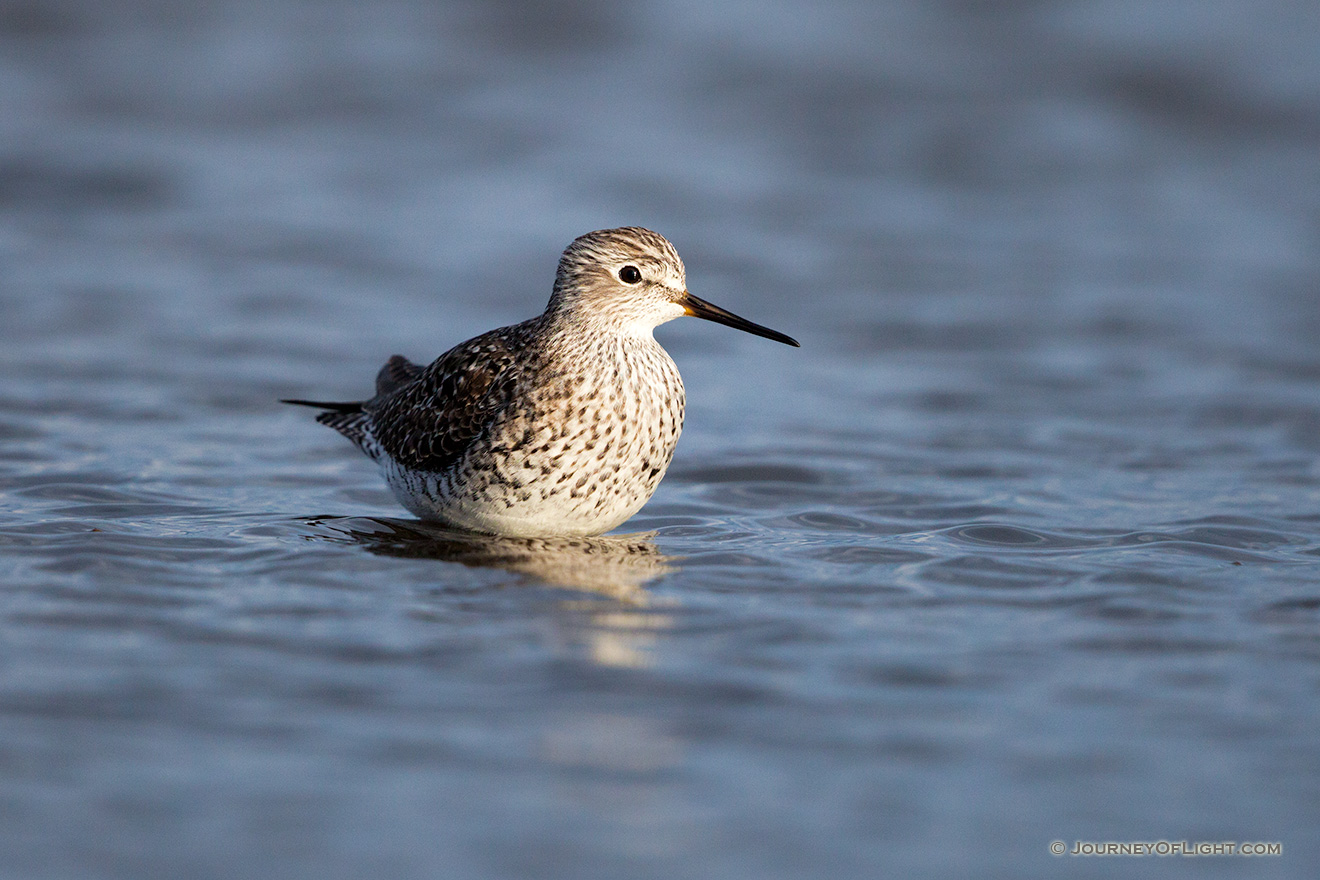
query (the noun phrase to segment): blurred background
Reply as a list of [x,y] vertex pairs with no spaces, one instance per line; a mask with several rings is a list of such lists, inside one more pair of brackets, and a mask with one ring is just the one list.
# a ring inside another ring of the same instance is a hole
[[[1049,840],[1282,840],[1282,858],[1124,861],[1123,870],[1189,876],[1303,876],[1316,862],[1320,649],[1320,6],[1299,0],[670,2],[0,0],[0,567],[0,874],[17,877],[264,876],[614,876],[1109,876],[1114,864],[1049,856]],[[425,362],[473,334],[540,312],[562,247],[583,231],[624,224],[654,227],[678,246],[695,294],[802,340],[800,352],[694,321],[658,331],[688,381],[688,426],[667,481],[629,529],[650,536],[600,547],[484,547],[416,530],[357,451],[276,398],[358,399],[392,352]]]

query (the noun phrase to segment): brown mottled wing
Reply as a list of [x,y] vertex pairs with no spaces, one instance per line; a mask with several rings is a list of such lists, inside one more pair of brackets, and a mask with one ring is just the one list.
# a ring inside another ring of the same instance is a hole
[[370,414],[374,439],[385,452],[405,467],[438,473],[453,465],[509,401],[517,378],[512,346],[506,328],[481,335],[449,351],[419,373],[414,380],[368,402],[363,408]]

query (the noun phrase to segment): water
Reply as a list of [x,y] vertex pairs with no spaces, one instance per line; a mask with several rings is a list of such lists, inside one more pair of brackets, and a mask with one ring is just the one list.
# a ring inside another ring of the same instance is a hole
[[[531,13],[521,4],[101,3],[6,3],[0,32],[0,875],[16,877],[839,876],[1312,876],[1320,854],[1320,587],[1320,71],[1317,14],[1305,3],[571,4]],[[802,339],[798,351],[690,320],[659,330],[690,390],[687,428],[668,478],[623,536],[576,542],[504,542],[444,534],[406,517],[363,456],[279,396],[357,397],[391,352],[426,360],[479,331],[531,316],[544,305],[559,250],[581,231],[624,223],[651,225],[677,243],[695,294]],[[1115,860],[1050,856],[1051,840],[1281,841],[1279,857]]]

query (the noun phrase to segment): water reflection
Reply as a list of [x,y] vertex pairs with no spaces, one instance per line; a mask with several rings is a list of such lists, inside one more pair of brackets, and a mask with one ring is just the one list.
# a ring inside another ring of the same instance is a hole
[[328,540],[351,541],[378,555],[453,562],[472,567],[497,568],[535,578],[545,584],[587,591],[639,605],[647,604],[645,584],[675,569],[676,558],[664,555],[651,539],[653,533],[595,537],[512,538],[480,535],[456,531],[422,521],[368,518],[315,518],[307,521],[323,530],[319,536]]
[[572,619],[560,622],[561,643],[566,653],[587,658],[595,665],[619,668],[646,668],[652,666],[654,655],[659,647],[662,634],[674,627],[673,615],[660,612],[644,593],[639,593],[642,600],[630,603],[647,606],[622,612],[614,603],[604,603],[599,600],[565,603],[565,608],[575,614]]

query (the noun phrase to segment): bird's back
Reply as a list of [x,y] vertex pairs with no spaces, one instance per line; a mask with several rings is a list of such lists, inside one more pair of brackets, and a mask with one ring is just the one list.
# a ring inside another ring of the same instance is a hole
[[423,369],[397,356],[384,366],[377,378],[378,395],[363,405],[369,442],[359,444],[374,460],[388,459],[409,470],[440,474],[450,469],[508,405],[520,370],[515,358],[517,325],[485,333],[454,348]]

